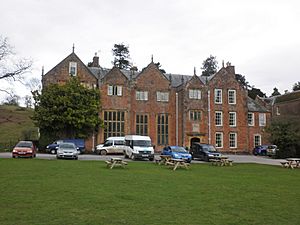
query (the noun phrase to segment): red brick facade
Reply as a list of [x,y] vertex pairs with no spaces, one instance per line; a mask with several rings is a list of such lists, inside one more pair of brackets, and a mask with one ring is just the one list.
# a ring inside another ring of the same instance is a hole
[[264,132],[264,126],[260,126],[257,120],[252,127],[248,125],[248,113],[253,113],[254,119],[258,120],[259,114],[264,114],[267,124],[270,118],[270,113],[262,106],[259,110],[256,106],[258,102],[254,103],[249,107],[249,100],[247,96],[247,90],[242,87],[235,77],[234,67],[230,65],[222,68],[213,76],[206,78],[195,74],[191,76],[168,74],[162,74],[156,65],[152,62],[140,72],[121,70],[115,67],[108,69],[101,68],[95,56],[89,67],[85,66],[74,52],[42,77],[43,86],[55,82],[62,83],[66,82],[70,76],[70,62],[77,62],[76,76],[88,87],[98,87],[100,92],[101,108],[99,114],[105,125],[94,137],[86,141],[87,150],[91,150],[96,144],[102,143],[107,136],[120,136],[130,134],[141,134],[150,136],[158,152],[166,145],[178,145],[189,147],[193,141],[217,145],[219,151],[250,152],[254,146],[254,136],[260,136],[260,144],[267,143]]

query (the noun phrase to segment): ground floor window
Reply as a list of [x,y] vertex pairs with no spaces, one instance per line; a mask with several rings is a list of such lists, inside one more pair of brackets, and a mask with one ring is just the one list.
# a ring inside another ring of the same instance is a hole
[[221,132],[216,132],[215,137],[216,144],[214,145],[218,148],[222,148],[223,146],[223,133]]
[[229,136],[229,147],[232,148],[237,148],[237,133],[230,133]]
[[254,136],[254,146],[262,145],[261,144],[261,135],[257,134],[255,135]]
[[139,135],[143,135],[148,136],[148,115],[146,114],[137,114],[136,117],[136,134]]
[[157,117],[157,141],[158,145],[167,145],[168,143],[168,139],[169,131],[168,133],[169,128],[168,119],[168,114],[158,114]]
[[104,111],[104,139],[115,136],[125,136],[125,112],[123,111]]

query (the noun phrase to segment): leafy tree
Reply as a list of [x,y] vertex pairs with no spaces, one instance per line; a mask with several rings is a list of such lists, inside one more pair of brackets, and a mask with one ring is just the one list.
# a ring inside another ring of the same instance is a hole
[[129,50],[129,46],[125,46],[122,42],[121,44],[115,44],[113,49],[112,50],[114,57],[114,61],[112,62],[114,66],[116,66],[121,69],[129,69],[130,67],[130,63],[129,61],[130,57]]
[[293,91],[295,91],[300,90],[300,82],[298,82],[294,84],[293,87]]
[[249,88],[250,86],[248,82],[248,80],[247,82],[245,77],[246,76],[244,76],[240,74],[235,74],[236,78],[237,81],[245,88]]
[[157,66],[161,73],[165,74],[167,72],[165,70],[161,68],[163,66],[159,63],[161,62],[158,62],[154,64]]
[[19,106],[19,104],[20,96],[13,94],[8,96],[7,96],[3,104],[8,105]]
[[211,55],[210,54],[210,58],[209,56],[205,61],[204,59],[202,66],[204,66],[200,69],[203,69],[202,74],[204,76],[210,76],[216,73],[217,71],[217,66],[218,62],[216,61],[216,57]]
[[273,119],[272,123],[267,127],[267,131],[270,135],[270,142],[278,146],[279,150],[276,154],[276,158],[298,157],[300,156],[300,125],[298,121],[299,120],[297,117],[293,117],[289,116],[291,117]]
[[248,96],[253,99],[257,98],[256,97],[256,96],[265,97],[266,97],[266,94],[261,91],[260,89],[253,87],[251,88],[253,89],[248,90]]
[[277,88],[276,87],[273,89],[273,94],[272,92],[271,96],[276,96],[281,95]]
[[[25,73],[30,71],[32,66],[32,61],[28,59],[16,57],[15,52],[14,54],[13,47],[8,43],[8,38],[4,38],[0,35],[0,80],[5,80],[11,82],[15,81],[19,81],[23,79],[22,75],[26,74]],[[8,94],[12,96],[13,94],[6,89],[0,89],[0,91],[6,92]]]
[[97,90],[89,89],[82,86],[77,78],[74,77],[64,85],[52,84],[44,88],[40,94],[37,90],[33,92],[33,97],[35,101],[35,109],[33,118],[35,121],[36,126],[40,128],[41,132],[45,133],[53,137],[62,138],[85,138],[98,128],[101,122],[98,115],[100,98]]

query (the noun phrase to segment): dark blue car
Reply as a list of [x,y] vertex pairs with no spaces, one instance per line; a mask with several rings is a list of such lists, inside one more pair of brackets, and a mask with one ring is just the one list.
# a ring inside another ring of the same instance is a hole
[[182,159],[186,161],[187,162],[191,162],[192,158],[191,154],[183,147],[179,146],[167,146],[163,148],[162,155],[170,155],[172,158],[177,159]]
[[253,150],[253,154],[256,155],[267,155],[267,151],[268,145],[260,145],[256,146]]

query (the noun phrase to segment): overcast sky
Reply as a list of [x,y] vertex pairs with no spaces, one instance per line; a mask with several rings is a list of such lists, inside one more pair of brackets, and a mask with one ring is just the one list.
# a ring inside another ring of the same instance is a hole
[[[160,62],[167,73],[192,75],[195,66],[198,75],[201,75],[202,62],[211,55],[216,56],[220,68],[223,60],[234,65],[237,73],[244,75],[249,83],[260,89],[269,96],[276,86],[282,94],[286,90],[291,91],[293,84],[300,80],[300,0],[205,0],[154,0],[150,1],[134,0],[45,0],[1,0],[0,25],[0,35],[8,38],[18,55],[32,58],[34,62],[34,69],[30,77],[40,78],[42,65],[48,71],[71,53],[73,42],[75,46],[75,52],[85,64],[91,61],[96,51],[100,58],[100,65],[111,69],[113,57],[111,50],[114,44],[122,42],[128,45],[132,61],[140,70],[151,62],[152,53],[156,62]],[[25,95],[25,91],[18,91],[18,95]],[[16,90],[23,90],[19,86],[15,85]],[[0,86],[5,84],[2,80]]]

